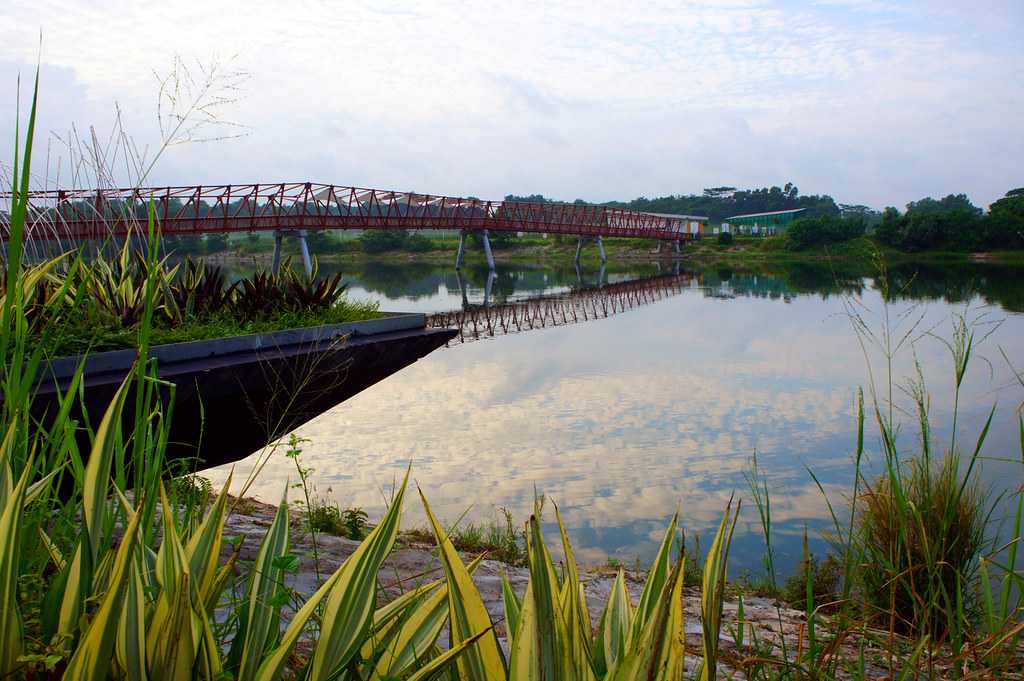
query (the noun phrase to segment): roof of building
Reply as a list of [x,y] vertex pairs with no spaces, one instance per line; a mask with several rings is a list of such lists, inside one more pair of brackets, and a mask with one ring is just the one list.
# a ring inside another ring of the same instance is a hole
[[807,208],[800,208],[796,209],[792,209],[777,211],[737,215],[726,218],[725,220],[728,221],[739,219],[760,217],[793,213],[804,211]]
[[681,219],[701,221],[708,221],[710,217],[704,216],[686,215],[678,214],[658,213],[646,211],[639,211],[643,214],[658,217],[672,218]]

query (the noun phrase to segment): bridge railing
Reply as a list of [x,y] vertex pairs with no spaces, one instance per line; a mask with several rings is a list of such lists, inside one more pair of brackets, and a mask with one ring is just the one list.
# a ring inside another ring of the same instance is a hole
[[[29,227],[47,228],[75,239],[100,238],[125,235],[145,222],[151,205],[164,233],[177,235],[286,229],[453,229],[556,233],[598,236],[627,236],[672,240],[689,238],[680,220],[635,211],[584,204],[497,201],[312,183],[279,183],[177,187],[30,191]],[[0,207],[10,201],[10,194],[0,194]]]

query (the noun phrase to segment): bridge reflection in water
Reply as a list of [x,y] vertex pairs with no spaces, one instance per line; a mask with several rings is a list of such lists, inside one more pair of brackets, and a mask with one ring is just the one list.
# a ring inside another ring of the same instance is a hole
[[603,267],[596,287],[578,288],[565,293],[541,296],[497,304],[490,304],[490,287],[496,275],[492,272],[488,275],[483,304],[469,304],[467,296],[465,282],[460,273],[459,280],[463,302],[462,309],[427,315],[427,328],[457,328],[458,333],[448,345],[541,329],[566,326],[609,317],[677,295],[697,285],[698,275],[693,272],[679,272],[623,282],[605,284]]

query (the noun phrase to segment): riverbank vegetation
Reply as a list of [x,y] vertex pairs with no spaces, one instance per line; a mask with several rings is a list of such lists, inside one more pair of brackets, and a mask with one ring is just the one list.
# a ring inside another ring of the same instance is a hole
[[969,202],[965,195],[950,195],[938,200],[927,198],[909,204],[902,214],[893,208],[887,208],[877,229],[877,237],[880,242],[907,252],[935,250],[966,251],[970,252],[1011,249],[1024,249],[1024,188],[1009,191],[1003,198],[993,203],[987,213]]

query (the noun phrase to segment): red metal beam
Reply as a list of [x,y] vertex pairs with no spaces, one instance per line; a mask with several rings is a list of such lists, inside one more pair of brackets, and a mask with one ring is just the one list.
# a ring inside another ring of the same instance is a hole
[[[38,226],[69,239],[92,239],[126,235],[144,225],[148,203],[153,202],[163,235],[269,230],[425,229],[430,230],[509,231],[611,237],[639,237],[671,241],[692,239],[683,220],[604,206],[530,202],[488,201],[305,182],[293,183],[84,190],[61,190],[30,192],[29,231]],[[0,194],[0,200],[11,198],[9,194]],[[0,239],[7,238],[0,229]]]

